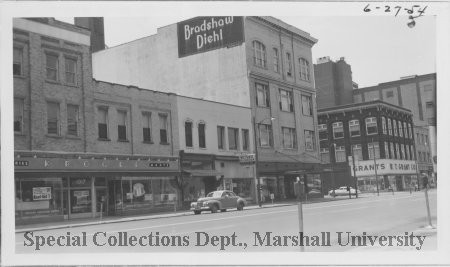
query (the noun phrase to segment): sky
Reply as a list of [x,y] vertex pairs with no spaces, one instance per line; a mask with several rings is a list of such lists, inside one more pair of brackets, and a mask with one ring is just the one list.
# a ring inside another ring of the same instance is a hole
[[[343,16],[339,17],[277,16],[278,19],[309,33],[319,41],[312,48],[314,64],[319,57],[328,56],[335,61],[343,57],[347,63],[351,65],[354,82],[358,83],[360,88],[376,85],[380,83],[397,80],[404,76],[419,75],[436,72],[436,29],[434,16],[424,16],[417,18],[415,27],[411,28],[407,27],[408,18],[404,16]],[[104,17],[106,46],[111,47],[147,36],[156,34],[158,28],[190,18],[179,16],[160,16],[156,17],[138,17],[118,18]],[[73,23],[73,18],[56,18],[61,20]]]

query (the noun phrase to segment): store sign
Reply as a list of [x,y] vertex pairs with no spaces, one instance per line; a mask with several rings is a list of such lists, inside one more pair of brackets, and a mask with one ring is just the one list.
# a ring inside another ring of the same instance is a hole
[[242,165],[249,164],[253,164],[257,161],[256,160],[255,154],[240,154],[239,156],[239,160],[240,164],[244,164]]
[[51,191],[51,187],[35,187],[32,189],[33,193],[33,200],[37,201],[40,200],[50,200],[52,197]]
[[375,164],[373,160],[359,161],[355,162],[356,177],[371,176],[375,176],[375,167],[376,169],[377,175],[394,175],[417,174],[417,165],[415,161],[400,160],[382,159],[377,159]]
[[241,44],[244,40],[243,17],[226,16],[228,17],[198,17],[177,23],[178,39],[178,47],[179,57],[187,56],[228,46],[233,46]]

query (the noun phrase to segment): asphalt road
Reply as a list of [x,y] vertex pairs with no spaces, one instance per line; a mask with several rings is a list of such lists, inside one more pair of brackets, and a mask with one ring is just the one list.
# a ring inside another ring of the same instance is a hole
[[[427,225],[425,198],[423,192],[387,194],[371,197],[303,205],[304,229],[305,238],[299,236],[298,206],[285,206],[271,208],[221,212],[213,214],[207,212],[197,215],[115,223],[16,234],[16,253],[61,253],[132,252],[198,252],[205,251],[212,252],[223,251],[228,252],[261,251],[287,252],[300,251],[299,240],[303,240],[305,251],[345,251],[376,247],[407,249],[413,250],[420,245],[421,250],[436,249],[435,239],[425,237],[421,245],[418,237],[408,237],[411,233],[422,227]],[[432,218],[435,225],[436,219],[436,191],[431,191],[429,195]],[[386,236],[386,242],[379,243],[381,236]],[[355,246],[353,246],[351,236],[355,236]],[[370,244],[376,238],[375,242]]]

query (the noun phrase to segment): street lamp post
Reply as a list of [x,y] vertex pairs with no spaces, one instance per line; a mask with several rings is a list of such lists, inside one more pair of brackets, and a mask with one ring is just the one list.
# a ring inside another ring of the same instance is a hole
[[358,198],[358,180],[356,175],[355,158],[353,147],[352,143],[351,145],[352,161],[353,174],[355,181],[355,197]]
[[[333,163],[332,164],[332,169],[333,185],[333,197],[335,197],[335,172],[336,156],[336,143],[332,143],[334,149],[333,151],[335,155],[335,159]],[[330,152],[331,154],[331,151]],[[331,160],[331,157],[330,158]]]
[[379,195],[379,191],[378,178],[377,171],[376,156],[374,143],[372,138],[372,146],[374,162],[374,166],[376,182],[377,194],[378,197]]

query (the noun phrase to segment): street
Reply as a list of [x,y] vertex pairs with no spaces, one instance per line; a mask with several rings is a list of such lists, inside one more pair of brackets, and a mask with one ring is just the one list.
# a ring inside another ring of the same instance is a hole
[[[76,253],[119,252],[194,252],[205,251],[211,252],[282,251],[290,252],[300,251],[300,247],[295,241],[299,234],[297,205],[248,210],[241,211],[232,210],[213,214],[205,212],[200,215],[185,216],[115,223],[49,230],[30,233],[16,233],[16,253]],[[344,199],[339,201],[325,202],[303,205],[304,227],[304,235],[309,237],[309,244],[305,245],[305,251],[345,251],[358,250],[361,245],[352,245],[347,239],[351,236],[366,236],[368,241],[375,236],[399,236],[403,238],[410,235],[418,229],[427,225],[427,216],[424,192],[396,192],[395,195],[385,193],[380,195],[361,198]],[[392,246],[413,251],[436,249],[436,239],[431,239],[427,236],[420,245],[419,239],[408,238],[401,242],[386,245],[377,241],[375,245],[363,245],[367,249],[374,249],[384,246],[389,250]],[[432,221],[436,225],[436,190],[429,192]]]

